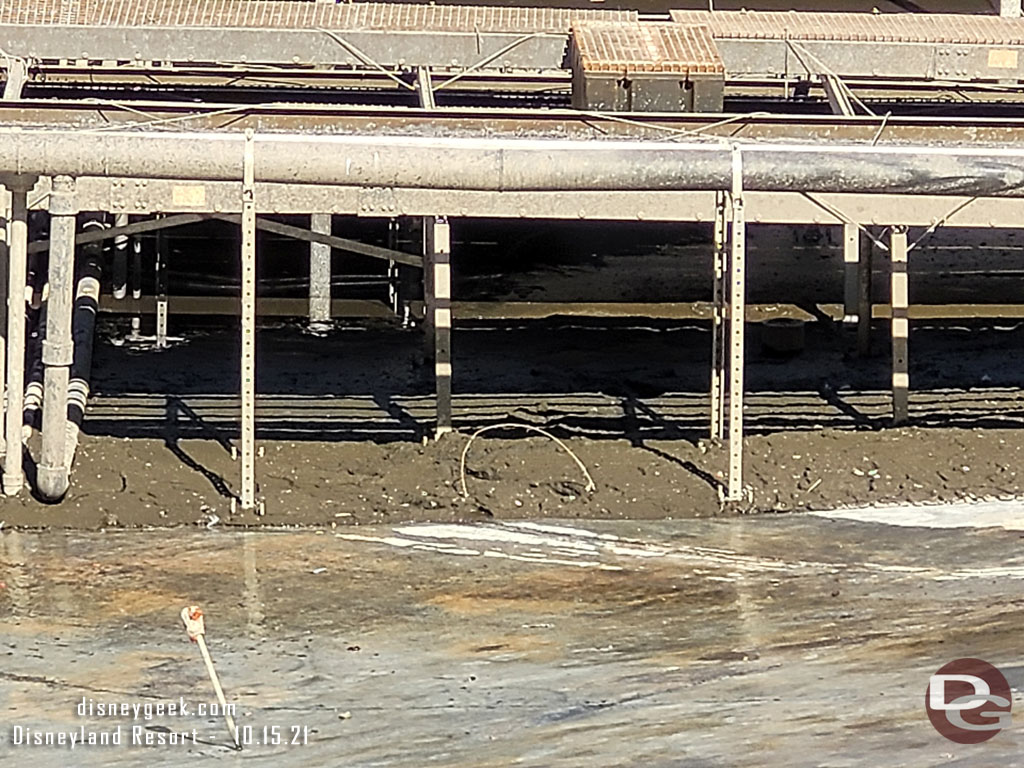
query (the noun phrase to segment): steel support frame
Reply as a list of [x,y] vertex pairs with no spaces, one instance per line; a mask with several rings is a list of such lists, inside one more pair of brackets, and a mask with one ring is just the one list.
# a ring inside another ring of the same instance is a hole
[[909,419],[909,341],[908,260],[907,228],[902,226],[892,228],[890,236],[891,284],[890,304],[891,308],[892,372],[892,401],[894,426],[905,424]]
[[425,313],[424,328],[427,351],[426,357],[433,365],[436,399],[436,416],[435,439],[453,430],[452,413],[452,358],[451,343],[452,321],[451,296],[451,239],[450,226],[446,216],[425,217],[423,224],[424,238],[424,287]]
[[742,178],[743,160],[739,147],[733,150],[733,169],[731,191],[717,193],[714,235],[714,293],[711,416],[711,437],[727,441],[728,463],[723,484],[719,488],[720,501],[727,503],[742,502],[745,493],[743,479],[744,421],[743,417],[746,302],[745,281],[746,263],[746,224]]
[[255,468],[255,365],[256,287],[257,280],[256,265],[256,231],[255,158],[252,131],[246,133],[243,167],[241,234],[241,331],[240,376],[241,424],[240,458],[241,464],[241,486],[239,500],[242,511],[255,511],[257,506]]

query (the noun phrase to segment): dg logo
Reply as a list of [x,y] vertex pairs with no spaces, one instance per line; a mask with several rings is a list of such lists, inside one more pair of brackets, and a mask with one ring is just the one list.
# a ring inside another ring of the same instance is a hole
[[925,703],[929,719],[938,732],[949,740],[962,744],[977,744],[989,740],[1011,724],[1011,694],[1009,685],[1003,674],[995,667],[980,659],[965,658],[953,661],[945,665],[930,677]]

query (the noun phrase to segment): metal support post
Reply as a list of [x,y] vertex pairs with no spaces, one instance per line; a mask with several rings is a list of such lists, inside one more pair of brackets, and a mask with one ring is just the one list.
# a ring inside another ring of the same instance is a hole
[[[127,235],[120,235],[114,238],[114,248],[112,270],[112,294],[114,299],[121,300],[125,299],[127,295],[128,239]],[[127,226],[129,222],[128,215],[123,213],[115,215],[114,222],[115,227]]]
[[66,464],[68,401],[70,370],[73,360],[72,322],[74,297],[76,204],[75,199],[75,180],[67,176],[56,176],[53,181],[49,205],[51,215],[48,278],[49,291],[46,303],[46,329],[42,347],[42,360],[44,367],[44,385],[40,458],[37,470],[37,490],[44,499],[55,501],[63,497],[69,485],[69,468]]
[[256,507],[255,461],[255,335],[256,313],[256,221],[254,135],[249,129],[246,133],[243,170],[241,237],[241,372],[240,380],[241,398],[241,509],[252,510]]
[[732,172],[729,281],[729,331],[728,432],[729,468],[726,501],[741,501],[743,497],[743,471],[744,427],[743,418],[745,330],[745,221],[743,195],[743,169],[741,152],[738,147],[733,149],[733,165]]
[[[310,242],[309,315],[309,323],[312,330],[322,331],[327,329],[331,321],[331,287],[332,272],[331,268],[332,248],[327,244]],[[312,214],[310,228],[313,233],[328,235],[332,233],[332,214]]]
[[724,322],[725,312],[725,276],[728,260],[726,249],[726,237],[728,229],[728,193],[718,191],[716,198],[713,251],[713,295],[711,397],[711,415],[710,438],[721,440],[724,436],[724,408],[726,380],[725,363],[726,327]]
[[428,356],[434,362],[436,398],[436,437],[452,431],[452,394],[451,335],[452,324],[451,301],[451,276],[450,227],[446,217],[427,217],[424,221],[424,247],[425,327]]
[[141,339],[141,309],[140,305],[142,296],[142,241],[140,236],[132,236],[131,289],[132,308],[133,314],[131,320],[131,330],[129,338],[136,341]]
[[905,423],[909,417],[909,365],[908,361],[909,327],[907,227],[893,227],[890,238],[891,270],[891,318],[893,422],[897,425]]
[[168,339],[168,283],[167,242],[164,230],[157,230],[155,237],[155,282],[156,304],[156,324],[155,329],[156,347],[161,349],[167,347]]
[[5,495],[14,495],[20,492],[24,482],[22,439],[23,406],[24,400],[26,315],[25,290],[27,279],[28,213],[27,205],[28,182],[11,186],[11,215],[8,229],[9,237],[9,258],[7,304],[7,362],[6,369],[7,409],[5,416],[5,442],[6,450],[2,485]]
[[859,291],[858,286],[860,262],[860,247],[861,233],[857,223],[845,223],[843,227],[844,286],[844,313],[843,322],[847,324],[858,323],[858,301]]
[[[398,264],[391,259],[387,263],[388,299],[388,303],[394,315],[399,316],[400,305],[400,290]],[[389,250],[397,250],[399,237],[399,220],[395,218],[389,218],[388,225],[387,246]]]

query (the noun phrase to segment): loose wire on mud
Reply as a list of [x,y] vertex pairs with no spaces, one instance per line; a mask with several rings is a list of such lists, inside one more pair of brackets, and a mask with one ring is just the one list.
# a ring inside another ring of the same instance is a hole
[[535,432],[552,440],[571,457],[580,469],[586,481],[584,490],[589,493],[596,491],[596,485],[588,469],[578,456],[561,440],[550,432],[532,425],[519,423],[500,423],[481,428],[472,434],[463,449],[460,459],[460,493],[464,499],[469,497],[466,476],[466,462],[469,451],[473,443],[478,437],[487,432],[502,429],[523,429]]

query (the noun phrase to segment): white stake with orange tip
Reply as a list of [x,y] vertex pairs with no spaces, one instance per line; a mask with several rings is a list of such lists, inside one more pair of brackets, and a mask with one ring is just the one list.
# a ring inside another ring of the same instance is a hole
[[239,741],[237,728],[228,708],[225,696],[205,641],[205,626],[203,613],[199,606],[194,605],[183,608],[180,615],[190,639],[198,644],[228,728],[231,737],[236,749],[242,749]]

